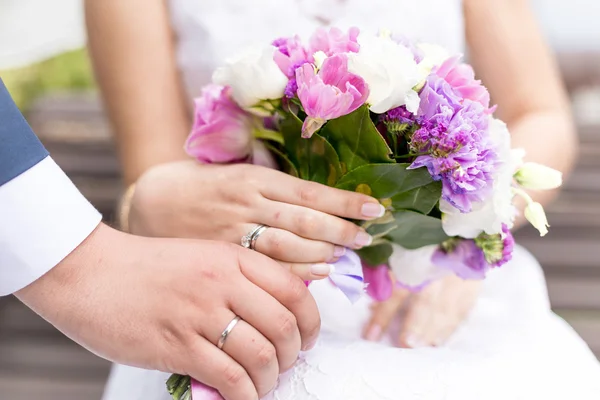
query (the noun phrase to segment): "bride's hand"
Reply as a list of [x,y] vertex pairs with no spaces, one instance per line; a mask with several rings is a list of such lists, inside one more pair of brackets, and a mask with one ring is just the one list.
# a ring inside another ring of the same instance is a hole
[[384,209],[376,200],[366,195],[336,189],[290,176],[278,171],[247,164],[225,165],[201,165],[192,160],[159,165],[148,171],[137,182],[129,216],[129,226],[132,233],[149,236],[170,237],[182,237],[219,240],[240,244],[241,238],[261,223],[270,227],[256,240],[255,250],[283,263],[302,264],[302,271],[307,264],[332,262],[342,255],[346,248],[358,249],[371,243],[371,237],[360,227],[343,219],[367,220],[382,216]]
[[403,289],[395,289],[391,298],[386,301],[373,304],[371,320],[364,329],[364,336],[367,340],[378,341],[387,330],[391,323],[399,314],[401,310],[405,308],[397,343],[401,347],[413,348],[443,345],[446,341],[466,318],[473,307],[479,295],[481,283],[480,281],[466,281],[452,275],[431,284],[418,293],[412,293]]

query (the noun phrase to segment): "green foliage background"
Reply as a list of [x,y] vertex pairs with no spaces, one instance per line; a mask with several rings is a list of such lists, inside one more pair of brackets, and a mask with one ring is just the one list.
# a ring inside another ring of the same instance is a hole
[[94,78],[86,49],[81,49],[62,54],[42,62],[21,68],[1,71],[0,76],[9,90],[13,98],[21,110],[26,112],[33,101],[38,97],[54,91],[87,91],[95,89]]

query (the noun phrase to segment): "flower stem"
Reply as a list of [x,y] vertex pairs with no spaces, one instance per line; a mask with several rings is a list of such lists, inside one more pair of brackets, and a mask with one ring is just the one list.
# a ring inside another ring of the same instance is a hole
[[189,376],[183,376],[174,374],[166,381],[167,388],[170,394],[174,400],[191,400],[191,380]]

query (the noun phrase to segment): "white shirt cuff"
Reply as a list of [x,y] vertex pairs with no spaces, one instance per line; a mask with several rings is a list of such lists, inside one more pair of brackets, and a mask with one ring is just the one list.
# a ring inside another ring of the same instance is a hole
[[0,296],[13,293],[27,286],[45,274],[59,263],[88,237],[101,221],[101,214],[89,203],[55,162],[48,156],[32,168],[0,187]]

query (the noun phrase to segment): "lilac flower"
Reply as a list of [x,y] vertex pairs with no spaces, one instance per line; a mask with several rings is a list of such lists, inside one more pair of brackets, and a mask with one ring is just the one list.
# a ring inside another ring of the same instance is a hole
[[502,257],[492,265],[495,267],[498,267],[503,265],[512,259],[512,255],[514,250],[515,242],[512,233],[506,224],[502,224]]
[[411,151],[420,154],[409,168],[427,167],[434,180],[441,180],[443,184],[442,198],[447,201],[462,212],[471,212],[473,202],[482,202],[492,189],[493,173],[498,158],[492,142],[489,138],[489,119],[485,109],[480,103],[463,98],[451,87],[449,83],[435,74],[431,74],[428,78],[420,95],[421,101],[417,116],[417,123],[420,127],[414,134],[411,140]]
[[475,240],[475,242],[479,248],[481,248],[484,253],[487,262],[493,267],[499,267],[505,264],[512,259],[512,252],[513,254],[515,244],[514,239],[510,230],[506,224],[502,224],[502,232],[498,234],[490,235],[483,233],[478,236]]
[[302,137],[309,138],[327,121],[351,113],[366,102],[369,92],[368,88],[363,79],[349,72],[347,65],[347,58],[343,53],[326,59],[318,73],[312,64],[305,64],[296,70],[296,77],[298,84],[298,96],[307,115],[302,130]]
[[486,260],[483,250],[477,246],[474,240],[465,239],[461,240],[454,244],[453,248],[448,251],[444,251],[443,249],[439,249],[433,254],[432,261],[437,266],[451,271],[459,277],[466,280],[479,280],[484,279],[490,268],[490,264]]
[[310,39],[309,44],[310,53],[313,54],[318,51],[322,51],[329,57],[337,54],[350,52],[357,53],[360,47],[357,40],[360,30],[355,27],[350,28],[346,34],[340,29],[333,27],[328,31],[322,28],[318,29],[312,36]]

